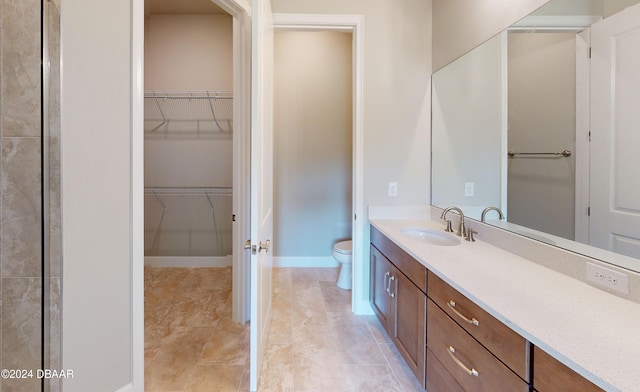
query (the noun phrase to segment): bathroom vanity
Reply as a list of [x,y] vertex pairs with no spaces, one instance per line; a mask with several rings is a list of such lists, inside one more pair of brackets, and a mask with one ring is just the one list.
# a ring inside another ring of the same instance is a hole
[[640,391],[640,372],[635,368],[636,358],[640,350],[640,335],[633,331],[640,321],[640,304],[619,298],[482,241],[471,242],[459,241],[453,246],[444,246],[427,238],[408,234],[407,228],[437,233],[445,228],[441,222],[431,220],[371,219],[371,283],[370,298],[373,309],[411,370],[427,391]]
[[425,379],[425,341],[426,337],[427,269],[377,230],[372,229],[371,236],[371,304],[378,318],[412,371],[424,388]]

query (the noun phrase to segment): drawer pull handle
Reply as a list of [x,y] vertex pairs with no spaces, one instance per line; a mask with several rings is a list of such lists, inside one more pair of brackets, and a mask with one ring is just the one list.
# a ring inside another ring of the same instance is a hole
[[456,309],[456,305],[455,301],[451,300],[447,303],[447,304],[452,311],[466,322],[473,325],[478,326],[479,326],[479,322],[477,319],[473,318],[470,319],[462,314]]
[[389,284],[388,289],[387,289],[390,296],[390,297],[394,298],[395,297],[395,293],[391,291],[391,281],[395,281],[395,276],[391,276],[389,280]]
[[450,346],[448,348],[448,352],[451,357],[465,372],[471,376],[479,377],[479,373],[476,370],[472,368],[470,369],[457,358],[455,354],[456,351],[454,347]]
[[384,275],[384,289],[387,293],[389,296],[388,279],[390,272],[386,272]]

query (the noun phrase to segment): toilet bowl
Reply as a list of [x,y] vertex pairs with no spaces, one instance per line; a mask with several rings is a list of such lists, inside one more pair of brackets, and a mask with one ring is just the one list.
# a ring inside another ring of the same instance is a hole
[[335,243],[333,249],[333,256],[341,265],[339,276],[336,283],[339,288],[350,290],[352,286],[352,241],[348,240]]

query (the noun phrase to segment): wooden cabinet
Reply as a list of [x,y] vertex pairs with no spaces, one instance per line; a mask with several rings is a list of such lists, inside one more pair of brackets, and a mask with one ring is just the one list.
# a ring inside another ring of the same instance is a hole
[[446,369],[439,360],[433,353],[430,348],[427,348],[427,356],[426,363],[427,367],[426,374],[426,390],[429,392],[438,392],[442,391],[449,392],[465,392],[463,388],[459,385],[455,379]]
[[370,260],[371,277],[370,300],[373,309],[384,328],[388,331],[393,328],[393,311],[391,307],[394,301],[390,294],[388,287],[390,277],[394,270],[393,264],[375,247],[371,246]]
[[[375,229],[372,229],[371,262],[371,278],[370,301],[375,313],[403,357],[405,361],[423,387],[425,383],[426,335],[426,268],[413,259],[394,244],[379,233],[374,234]],[[394,259],[389,259],[388,254],[395,255]],[[415,279],[424,289],[415,284]],[[413,279],[405,275],[406,270]]]
[[529,342],[437,276],[429,271],[419,262],[372,226],[371,233],[371,279],[370,300],[374,311],[406,362],[422,385],[429,392],[535,391],[542,392],[598,392],[602,390]]
[[[431,300],[428,300],[428,309],[427,338],[429,349],[451,376],[455,382],[461,386],[464,391],[475,392],[513,391],[528,392],[530,387],[528,383],[522,380],[502,362],[457,324]],[[437,377],[442,377],[428,373],[426,378]]]
[[534,372],[533,370],[533,385],[536,391],[543,392],[598,392],[603,390],[581,376],[539,348],[535,347],[533,353]]
[[427,293],[427,269],[420,263],[385,236],[376,229],[372,227],[371,232],[371,244],[373,245],[383,254],[405,275],[423,292]]
[[482,309],[448,284],[434,274],[429,274],[429,298],[454,320],[460,326],[517,374],[523,380],[530,381],[529,368],[530,345],[524,338]]
[[427,298],[425,294],[421,291],[404,275],[399,271],[392,276],[395,278],[392,282],[396,285],[392,289],[395,294],[395,324],[394,333],[391,335],[395,344],[407,363],[409,367],[416,376],[424,388],[425,380],[426,336],[426,304]]
[[[428,277],[429,289],[427,339],[429,349],[456,382],[466,391],[517,391],[528,392],[531,388],[530,365],[530,343],[434,274],[429,272]],[[427,372],[427,378],[432,376]]]

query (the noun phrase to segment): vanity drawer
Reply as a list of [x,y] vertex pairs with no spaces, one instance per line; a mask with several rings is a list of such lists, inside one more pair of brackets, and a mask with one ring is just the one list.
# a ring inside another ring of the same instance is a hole
[[427,269],[416,260],[372,226],[371,229],[371,243],[383,254],[419,288],[423,293],[427,293]]
[[529,382],[528,362],[529,352],[528,347],[529,343],[522,337],[498,320],[493,317],[434,274],[430,273],[428,278],[429,296],[432,300],[436,304],[470,334],[525,381]]
[[427,349],[426,372],[426,391],[431,392],[438,392],[442,391],[451,392],[465,392],[434,354],[433,354],[429,348]]
[[533,358],[534,365],[533,376],[533,385],[535,389],[540,392],[599,392],[604,391],[572,370],[545,352],[537,347],[534,347]]
[[[428,347],[459,385],[466,391],[480,392],[485,391],[489,392],[502,391],[520,391],[525,392],[529,391],[529,385],[521,379],[458,325],[444,312],[430,300],[428,300],[427,337]],[[431,377],[427,373],[427,378]],[[471,374],[472,371],[477,373]]]

